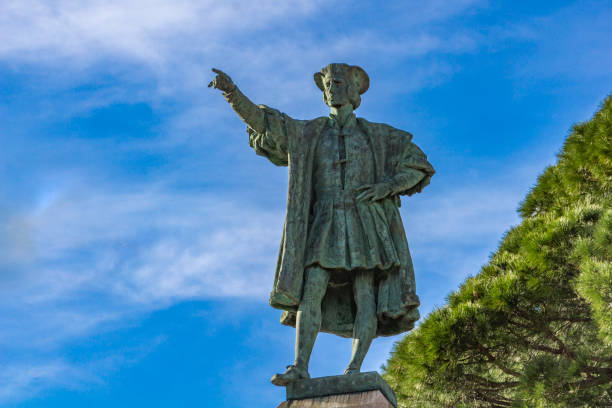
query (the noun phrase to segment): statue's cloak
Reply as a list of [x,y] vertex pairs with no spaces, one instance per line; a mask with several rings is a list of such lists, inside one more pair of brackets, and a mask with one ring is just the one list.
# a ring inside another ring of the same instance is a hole
[[[281,323],[293,326],[303,290],[307,239],[312,203],[312,182],[315,147],[330,118],[322,117],[307,121],[297,120],[268,107],[259,106],[264,109],[266,120],[266,132],[257,132],[249,127],[250,144],[258,154],[266,157],[275,164],[289,167],[287,211],[269,305],[285,311],[281,317]],[[389,228],[395,242],[399,242],[400,266],[384,271],[376,271],[376,294],[378,323],[377,336],[395,335],[412,329],[419,316],[418,310],[419,300],[415,292],[414,272],[404,230],[400,220],[391,227],[384,220],[393,218],[399,220],[398,208],[401,203],[397,194],[371,204],[380,215],[378,228]],[[418,184],[398,194],[408,195],[419,192],[429,183],[434,171],[426,156],[411,140],[411,134],[385,124],[373,123],[358,117],[357,124],[368,137],[373,154],[376,183],[388,181],[404,169],[416,169],[425,175]],[[355,309],[351,285],[329,285],[321,308],[323,313],[321,330],[345,337],[352,337]]]

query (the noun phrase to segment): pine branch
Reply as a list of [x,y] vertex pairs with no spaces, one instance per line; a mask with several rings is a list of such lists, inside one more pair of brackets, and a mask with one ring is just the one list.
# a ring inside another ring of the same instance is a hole
[[482,386],[486,386],[492,389],[497,390],[501,388],[512,388],[517,386],[521,383],[518,381],[509,381],[499,382],[488,379],[478,375],[472,374],[464,374],[464,377]]
[[512,402],[504,398],[501,399],[493,398],[476,391],[475,394],[477,399],[478,399],[484,402],[491,404],[490,407],[495,408],[501,408],[510,407],[512,404]]
[[488,361],[497,367],[502,371],[507,374],[512,376],[518,378],[522,375],[521,374],[504,366],[490,353],[488,349],[483,346],[479,343],[478,342],[478,347],[481,352],[486,356]]

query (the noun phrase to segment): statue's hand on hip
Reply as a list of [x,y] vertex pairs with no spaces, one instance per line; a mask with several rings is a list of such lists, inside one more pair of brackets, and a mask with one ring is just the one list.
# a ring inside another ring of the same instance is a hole
[[381,200],[391,195],[392,191],[391,185],[388,183],[383,182],[383,183],[372,184],[364,185],[356,189],[358,193],[355,200],[365,202],[372,203],[376,201]]
[[233,91],[236,87],[231,78],[226,74],[220,70],[212,67],[212,71],[217,74],[215,78],[208,84],[208,87],[212,87],[220,90],[226,93]]

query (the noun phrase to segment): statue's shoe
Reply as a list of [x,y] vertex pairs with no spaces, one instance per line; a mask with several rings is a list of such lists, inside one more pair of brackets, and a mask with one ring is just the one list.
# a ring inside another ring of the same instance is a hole
[[307,371],[300,369],[293,365],[289,365],[291,366],[287,366],[287,371],[283,374],[275,374],[271,379],[272,384],[279,386],[285,386],[292,382],[302,379],[310,379],[310,376]]
[[358,369],[356,369],[348,367],[344,372],[344,375],[347,375],[359,373],[361,371]]

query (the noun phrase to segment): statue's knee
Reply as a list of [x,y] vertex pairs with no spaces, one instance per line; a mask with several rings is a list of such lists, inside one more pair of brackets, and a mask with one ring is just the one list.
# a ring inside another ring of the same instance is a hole
[[316,266],[312,266],[314,267],[309,267],[306,271],[306,282],[307,286],[326,286],[329,280],[329,272],[323,268]]
[[369,300],[374,300],[374,276],[373,271],[359,271],[356,275],[353,283],[355,296]]
[[304,290],[301,301],[301,303],[304,303],[316,305],[321,303],[326,291],[329,278],[329,273],[322,268],[314,267],[308,269],[306,272],[306,280]]
[[376,306],[374,302],[360,302],[356,304],[357,308],[357,312],[363,315],[365,319],[372,320],[372,319],[376,320]]
[[300,308],[309,308],[316,307],[320,308],[324,295],[325,295],[326,287],[321,286],[317,285],[313,285],[306,288],[303,294],[302,298],[300,302]]
[[368,320],[367,326],[368,330],[372,332],[376,332],[378,323],[376,318],[374,315],[374,317]]
[[365,308],[375,308],[376,302],[374,291],[372,287],[360,287],[354,291],[355,301],[358,307]]
[[375,312],[373,314],[368,310],[362,310],[358,312],[357,318],[355,321],[355,327],[358,332],[363,333],[370,333],[370,335],[374,335],[376,333],[378,322]]
[[302,297],[300,304],[300,309],[304,309],[308,308],[309,309],[316,306],[320,306],[322,299],[323,296],[321,296],[317,293],[314,291],[306,291]]

